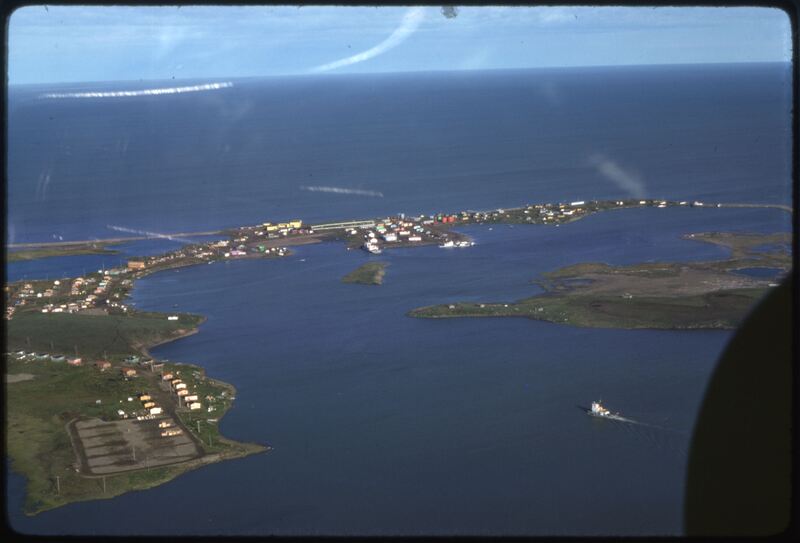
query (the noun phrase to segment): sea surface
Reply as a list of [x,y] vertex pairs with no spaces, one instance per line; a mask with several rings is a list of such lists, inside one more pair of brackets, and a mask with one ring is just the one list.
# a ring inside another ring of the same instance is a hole
[[[559,69],[508,71],[316,76],[231,80],[232,86],[211,91],[168,95],[94,98],[46,98],[47,94],[174,87],[185,82],[126,82],[52,88],[21,86],[10,88],[8,116],[9,137],[7,238],[10,243],[121,237],[129,231],[172,233],[199,231],[296,218],[311,222],[368,217],[400,212],[411,214],[517,206],[523,203],[633,197],[784,203],[790,202],[791,65],[787,64],[720,65]],[[363,192],[320,192],[318,186]]]
[[[39,534],[360,534],[627,535],[680,534],[687,449],[704,388],[732,332],[587,329],[521,319],[411,319],[405,313],[418,306],[459,301],[511,301],[542,292],[533,281],[543,272],[587,260],[616,264],[725,258],[724,247],[680,238],[685,233],[708,231],[790,232],[790,214],[772,209],[652,208],[604,212],[562,226],[504,225],[463,227],[477,244],[464,250],[427,247],[389,250],[377,257],[333,243],[297,247],[284,259],[230,261],[158,273],[137,281],[131,302],[140,309],[201,313],[209,317],[197,334],[153,349],[155,357],[201,364],[210,375],[237,386],[235,407],[220,421],[222,432],[232,439],[270,444],[272,452],[203,467],[160,487],[107,500],[74,504],[29,518],[21,514],[25,480],[9,470],[8,515],[15,530]],[[536,202],[641,196],[705,201],[790,203],[790,71],[787,65],[711,66],[293,78],[233,81],[233,87],[203,93],[128,98],[42,99],[43,88],[14,88],[9,116],[9,242],[119,237],[108,225],[152,232],[189,232],[298,217],[311,222],[392,214],[507,207]],[[95,256],[40,260],[34,268],[8,265],[8,276],[58,275],[98,263]],[[370,259],[389,263],[383,286],[343,284],[340,277]],[[596,420],[579,409],[597,399],[637,423]],[[130,243],[122,256],[172,247],[163,241]],[[299,187],[335,187],[352,192],[323,192]],[[128,90],[132,84],[118,82],[102,89]],[[130,514],[145,507],[165,514]]]

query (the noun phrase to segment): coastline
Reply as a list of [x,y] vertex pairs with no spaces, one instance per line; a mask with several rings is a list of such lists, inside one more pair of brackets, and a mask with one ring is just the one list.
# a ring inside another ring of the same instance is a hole
[[[105,476],[82,476],[89,479],[103,478],[103,492],[98,494],[98,488],[83,490],[83,494],[76,494],[67,499],[63,498],[53,499],[53,477],[36,481],[35,494],[40,497],[47,494],[47,498],[38,505],[26,506],[26,514],[32,514],[75,501],[109,498],[130,491],[153,487],[164,483],[185,472],[207,464],[272,450],[270,446],[253,443],[236,442],[219,434],[216,425],[205,424],[206,432],[202,437],[198,423],[197,434],[193,439],[203,447],[204,439],[209,438],[209,449],[213,449],[212,443],[216,442],[217,449],[206,451],[199,457],[173,464],[142,470],[131,471],[123,475],[114,474],[113,478],[126,479],[127,483],[116,481],[119,486],[107,492],[105,484]],[[169,260],[164,257],[151,257],[154,261],[152,265],[139,270],[123,269],[129,278],[127,287],[120,286],[117,291],[110,289],[107,294],[106,302],[112,301],[112,292],[120,302],[114,301],[114,313],[94,317],[95,322],[109,325],[113,322],[131,323],[130,317],[135,316],[145,320],[149,319],[157,323],[155,334],[164,333],[169,330],[172,335],[155,339],[129,341],[128,346],[135,352],[151,358],[150,350],[157,346],[198,333],[200,325],[207,321],[207,316],[176,313],[170,315],[179,315],[176,319],[187,319],[172,325],[167,318],[168,313],[150,312],[128,311],[121,302],[128,297],[134,288],[136,280],[157,272],[200,264],[217,262],[223,260],[215,256],[213,260],[205,260],[189,255],[183,259]],[[626,206],[604,207],[609,202],[591,202],[599,206],[595,211],[587,205],[582,213],[573,214],[570,208],[580,207],[576,201],[569,205],[563,204],[556,207],[550,204],[531,206],[469,216],[464,220],[448,221],[452,224],[433,225],[430,230],[437,234],[452,235],[457,239],[464,234],[450,232],[449,227],[471,224],[483,224],[512,223],[552,225],[566,224],[598,211],[624,209]],[[291,235],[263,241],[262,245],[273,247],[337,241],[344,241],[349,249],[361,244],[359,237],[347,232],[330,231],[307,235]],[[421,311],[441,306],[429,306],[411,311],[408,316],[416,317],[439,318],[491,316],[524,316],[561,324],[577,324],[557,315],[546,319],[544,315],[533,314],[525,315],[512,313],[516,308],[505,314],[487,314],[481,311],[477,314],[470,314],[471,309],[464,304],[463,310],[453,314],[446,313],[430,315],[412,314]],[[223,389],[230,399],[226,406],[225,410],[215,416],[214,423],[225,415],[235,399],[236,386],[212,378],[204,377],[210,386]],[[379,284],[382,279],[385,263],[371,262],[372,267],[379,266],[379,270],[365,270],[371,272],[355,282]],[[50,315],[46,316],[38,315],[34,320],[52,322],[87,322],[80,312],[73,317]],[[423,246],[437,243],[436,238],[432,236],[417,243],[406,242],[388,245],[384,248]],[[282,250],[280,254],[251,252],[234,258],[272,258],[292,253]],[[180,422],[189,434],[194,435],[194,422],[200,419],[180,416]],[[16,459],[13,463],[16,471],[24,475],[32,486],[34,479],[29,475],[31,468],[30,462],[18,469]],[[729,328],[727,323],[718,323],[711,326],[673,326],[666,329]],[[542,211],[539,217],[556,217],[552,220],[542,219],[543,222],[531,222],[527,214],[535,208]],[[40,378],[15,384],[18,393],[23,388],[32,384],[39,386],[48,386]],[[186,369],[197,368],[204,376],[204,371],[201,367],[186,363],[170,363],[171,367]],[[60,343],[58,349],[54,350],[52,337],[50,337],[51,351],[71,352],[71,343]],[[55,431],[47,422],[39,424],[36,430],[44,434]],[[651,201],[646,205],[639,203],[626,207],[663,207],[657,201]],[[615,326],[619,328],[659,328],[659,326],[645,325],[647,326]],[[109,279],[109,283],[125,285],[125,280]],[[547,297],[543,296],[533,299],[519,301],[527,303],[532,300],[538,303]],[[57,432],[50,436],[56,443],[62,436]],[[249,230],[242,228],[238,233],[234,232],[231,236],[242,235]],[[30,308],[21,315],[23,322],[30,313]],[[484,304],[492,310],[499,309],[495,304]],[[17,416],[16,423],[23,425],[27,422]],[[46,330],[37,328],[37,335],[46,334]],[[571,275],[565,274],[564,280],[574,279]],[[18,316],[10,325],[17,326]],[[190,327],[185,323],[195,318]],[[515,304],[503,304],[505,309]],[[116,354],[117,359],[122,359],[123,354]],[[46,348],[39,343],[37,350]],[[201,249],[204,245],[193,245]],[[70,455],[74,447],[69,446]],[[63,424],[60,431],[66,431]],[[18,340],[17,348],[22,347]],[[697,237],[701,241],[710,241]],[[66,368],[67,372],[75,370]],[[68,433],[71,440],[73,434]],[[456,307],[451,304],[450,309]],[[419,219],[420,226],[423,220]],[[120,334],[118,329],[115,334]]]

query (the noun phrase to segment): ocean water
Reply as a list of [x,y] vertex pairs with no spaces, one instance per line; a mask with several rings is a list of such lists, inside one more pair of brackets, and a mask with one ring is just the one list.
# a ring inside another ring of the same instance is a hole
[[[207,92],[123,98],[42,99],[49,91],[118,90],[174,86],[175,82],[113,83],[55,88],[15,86],[9,92],[8,241],[15,242],[103,238],[124,235],[118,228],[165,233],[198,231],[299,217],[310,222],[383,215],[516,206],[528,202],[634,197],[789,203],[791,68],[786,64],[559,69],[483,72],[318,76],[232,80],[232,87]],[[384,196],[310,191],[302,187],[335,187]]]
[[[725,248],[680,238],[685,233],[706,231],[789,232],[789,214],[771,209],[621,209],[560,226],[505,225],[464,227],[477,244],[467,249],[418,248],[389,250],[377,257],[333,243],[296,247],[292,256],[279,260],[230,261],[159,273],[138,281],[131,302],[140,309],[197,312],[209,317],[197,334],[153,349],[154,356],[204,365],[210,375],[237,386],[236,404],[220,423],[226,437],[272,445],[272,452],[208,466],[153,489],[102,501],[77,503],[29,518],[21,514],[24,480],[9,471],[8,515],[15,530],[40,534],[368,534],[619,535],[680,534],[687,448],[704,389],[731,332],[586,329],[520,319],[411,319],[405,313],[418,306],[462,300],[511,301],[541,292],[533,281],[540,273],[587,260],[619,264],[725,258]],[[492,208],[538,201],[628,197],[640,190],[653,197],[789,204],[788,67],[768,65],[612,69],[247,80],[205,95],[37,103],[35,89],[23,89],[12,118],[44,121],[43,107],[58,110],[81,146],[46,131],[17,140],[9,197],[12,240],[116,236],[106,225],[151,231],[193,231],[296,216],[313,221],[405,212]],[[341,284],[340,277],[371,258],[389,262],[383,286]],[[640,424],[624,424],[589,418],[578,409],[596,398]],[[47,147],[54,159],[50,182],[37,181],[43,166],[32,164],[35,146]],[[328,186],[383,193],[383,197],[307,191],[300,186]],[[69,212],[81,201],[69,188],[99,204],[78,218]],[[50,274],[65,269],[65,262],[41,260]],[[169,515],[129,515],[143,506]],[[609,163],[629,173],[614,181]],[[96,165],[77,163],[76,152]]]

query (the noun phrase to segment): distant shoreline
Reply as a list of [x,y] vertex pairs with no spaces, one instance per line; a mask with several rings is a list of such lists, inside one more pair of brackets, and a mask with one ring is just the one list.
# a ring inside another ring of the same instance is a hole
[[[233,229],[223,229],[211,231],[172,233],[148,236],[137,236],[95,239],[89,240],[78,240],[51,242],[30,242],[6,244],[6,249],[15,249],[81,246],[95,244],[111,245],[133,241],[141,241],[151,239],[165,239],[185,237],[221,235]],[[793,210],[792,206],[781,204],[735,203],[714,203],[703,206],[709,208],[750,208],[775,209],[787,212],[791,214]],[[299,242],[283,238],[280,243],[283,245],[292,244],[315,243],[312,241]],[[506,208],[510,211],[517,210],[522,208]],[[482,212],[490,212],[495,210],[487,210]]]

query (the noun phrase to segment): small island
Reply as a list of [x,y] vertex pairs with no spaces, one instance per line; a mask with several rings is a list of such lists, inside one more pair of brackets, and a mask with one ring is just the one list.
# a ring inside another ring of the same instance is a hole
[[368,262],[343,277],[342,281],[346,283],[352,283],[370,285],[381,285],[383,280],[388,262]]
[[[790,234],[699,233],[683,236],[688,239],[718,244],[731,249],[731,257],[725,260],[706,262],[643,263],[627,266],[613,266],[603,263],[582,263],[546,273],[536,282],[545,290],[544,294],[508,303],[451,303],[418,308],[409,312],[409,316],[423,318],[489,317],[522,317],[582,327],[676,329],[730,329],[736,327],[758,299],[771,287],[777,286],[778,274],[786,274],[791,266],[791,255],[783,247],[790,242]],[[777,272],[776,277],[768,278],[741,273],[753,270],[770,270]]]

